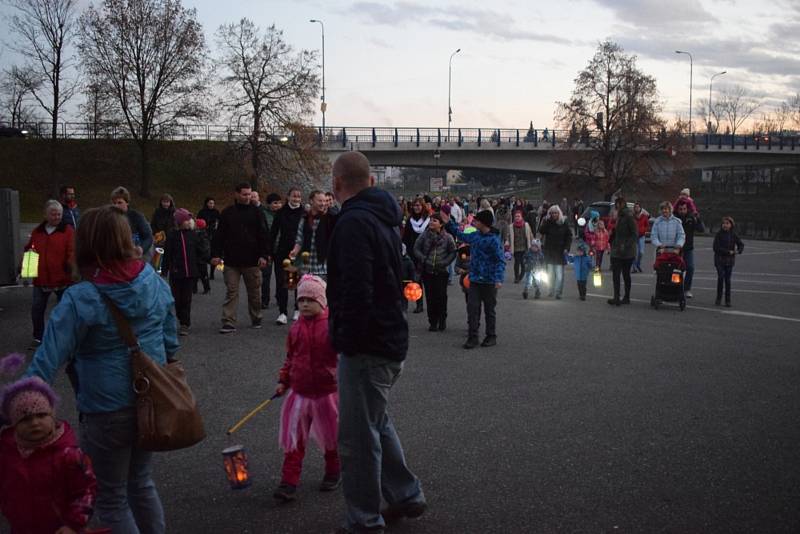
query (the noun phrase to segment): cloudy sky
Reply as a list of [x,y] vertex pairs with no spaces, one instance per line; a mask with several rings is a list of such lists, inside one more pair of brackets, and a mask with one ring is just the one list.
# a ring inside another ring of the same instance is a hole
[[[729,73],[715,80],[714,89],[740,83],[764,100],[764,110],[800,91],[800,0],[524,0],[366,1],[184,0],[185,5],[196,8],[211,47],[217,26],[247,16],[263,27],[274,23],[285,32],[286,40],[296,48],[319,49],[321,27],[308,21],[312,18],[324,20],[326,36],[326,77],[329,125],[364,126],[447,126],[448,61],[453,50],[462,49],[453,59],[452,88],[453,126],[525,128],[530,120],[538,127],[551,126],[555,102],[569,97],[576,73],[586,65],[600,40],[609,38],[622,44],[627,51],[638,55],[641,69],[656,77],[667,117],[688,116],[689,98],[689,57],[675,54],[676,49],[690,51],[694,57],[694,99],[707,98],[709,77],[724,69]],[[8,65],[14,55],[3,51],[0,64]]]

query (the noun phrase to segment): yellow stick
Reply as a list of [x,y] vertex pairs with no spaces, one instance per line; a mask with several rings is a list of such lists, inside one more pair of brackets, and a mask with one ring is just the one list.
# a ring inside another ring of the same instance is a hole
[[230,435],[235,432],[248,421],[264,408],[273,400],[279,396],[276,394],[271,397],[260,404],[239,421],[229,429],[225,434]]

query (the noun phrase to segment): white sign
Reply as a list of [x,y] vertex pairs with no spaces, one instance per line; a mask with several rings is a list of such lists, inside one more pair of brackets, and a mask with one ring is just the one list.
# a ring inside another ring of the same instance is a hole
[[430,177],[430,192],[441,192],[443,189],[444,179],[441,177]]

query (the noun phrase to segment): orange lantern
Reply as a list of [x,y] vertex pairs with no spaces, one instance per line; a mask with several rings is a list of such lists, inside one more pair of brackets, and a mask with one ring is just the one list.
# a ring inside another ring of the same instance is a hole
[[671,278],[672,283],[675,284],[681,284],[682,277],[680,271],[673,271]]
[[421,287],[418,283],[414,282],[408,282],[405,286],[404,291],[404,295],[407,300],[412,301],[417,301],[423,296],[423,291]]
[[468,274],[463,277],[462,282],[464,289],[469,289],[470,285],[470,281],[469,276]]
[[248,459],[244,447],[240,445],[235,445],[222,451],[226,476],[230,485],[231,489],[242,489],[247,487],[251,484],[248,471]]

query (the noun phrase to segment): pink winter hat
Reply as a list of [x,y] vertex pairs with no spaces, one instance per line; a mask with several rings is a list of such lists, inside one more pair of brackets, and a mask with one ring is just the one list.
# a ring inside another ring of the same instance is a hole
[[179,226],[192,218],[192,214],[184,208],[178,208],[174,213],[175,223]]
[[326,287],[326,282],[317,276],[307,274],[302,277],[297,288],[297,298],[299,299],[303,297],[309,298],[319,303],[323,308],[327,308]]
[[16,425],[21,420],[29,415],[46,413],[53,415],[57,399],[56,395],[49,385],[38,377],[29,377],[10,384],[3,390],[2,401],[2,414],[12,425]]

